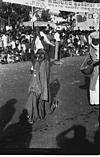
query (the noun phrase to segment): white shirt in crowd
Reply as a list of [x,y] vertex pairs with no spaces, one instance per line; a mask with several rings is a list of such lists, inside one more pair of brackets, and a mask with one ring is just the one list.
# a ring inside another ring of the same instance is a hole
[[26,45],[24,44],[21,45],[22,47],[23,52],[27,51],[26,50]]
[[[36,54],[38,49],[43,49],[44,48],[42,43],[39,37],[39,36],[37,36],[35,42],[35,52]],[[44,42],[45,42],[50,45],[54,46],[49,40],[46,35],[46,34],[41,31],[40,32],[40,36],[42,37],[44,37]]]
[[53,45],[55,44],[51,43],[46,34],[41,31],[40,30],[40,35],[44,37],[45,44],[46,42],[48,45],[55,46]]
[[3,45],[5,49],[7,47],[7,43],[8,39],[6,35],[4,34],[2,37]]
[[59,42],[60,40],[60,35],[57,31],[54,35],[54,39]]
[[24,37],[30,41],[30,35],[27,35]]
[[15,49],[16,48],[15,41],[13,41],[11,42],[12,48],[13,49]]
[[0,36],[0,47],[2,47],[2,38]]
[[21,50],[21,44],[19,42],[18,49],[20,52]]
[[6,31],[12,30],[12,26],[6,26]]
[[39,37],[40,36],[37,36],[35,42],[35,53],[37,53],[38,49],[43,49],[43,46],[41,41]]
[[45,33],[44,34],[41,30],[40,32],[40,34],[43,38],[44,36],[44,41],[48,44],[52,46],[54,46],[49,40]]

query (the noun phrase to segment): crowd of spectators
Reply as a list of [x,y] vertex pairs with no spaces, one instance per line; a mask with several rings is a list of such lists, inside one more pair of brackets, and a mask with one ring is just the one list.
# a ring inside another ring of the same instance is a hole
[[62,30],[60,34],[61,39],[60,50],[61,57],[64,56],[62,57],[67,56],[76,56],[85,55],[87,53],[88,49],[88,37],[90,33],[90,31],[86,31],[76,30],[78,31],[74,30],[73,31],[67,30],[68,31],[63,30],[63,32]]
[[[34,38],[34,28],[32,31],[32,28],[26,28],[23,26],[19,27],[14,28],[16,29],[9,29],[2,32],[0,32],[0,62],[3,63],[12,63],[22,61],[26,61],[31,59],[31,55],[33,51],[32,48],[32,42]],[[64,57],[72,56],[76,56],[85,55],[88,50],[88,37],[91,32],[92,31],[70,30],[64,30],[66,29],[60,30],[55,30],[55,29],[48,26],[45,29],[45,33],[49,39],[54,45],[55,43],[55,41],[54,36],[56,32],[58,32],[60,37],[60,41],[58,54],[58,58],[60,59]],[[55,53],[55,49],[52,49],[52,54],[53,58]]]
[[0,62],[5,63],[11,63],[21,61],[25,61],[29,59],[31,52],[31,43],[33,39],[33,36],[32,29],[27,28],[26,30],[24,26],[20,27],[17,28],[17,27],[14,29],[6,30],[0,33]]

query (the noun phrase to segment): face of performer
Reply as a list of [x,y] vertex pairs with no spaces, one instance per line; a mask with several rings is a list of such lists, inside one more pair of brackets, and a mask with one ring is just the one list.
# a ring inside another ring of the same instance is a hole
[[45,56],[44,53],[38,53],[37,52],[36,57],[38,61],[43,61]]

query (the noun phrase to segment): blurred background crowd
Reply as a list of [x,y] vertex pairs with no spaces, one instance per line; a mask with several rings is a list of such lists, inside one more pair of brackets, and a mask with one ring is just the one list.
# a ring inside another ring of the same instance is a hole
[[[36,18],[38,20],[36,21],[49,22],[54,22],[55,20],[56,26],[57,27],[52,27],[51,24],[47,23],[46,25],[39,25],[40,29],[42,28],[50,41],[51,42],[55,45],[57,40],[59,41],[59,45],[58,54],[57,60],[58,60],[64,57],[85,55],[88,51],[88,38],[90,33],[94,31],[95,31],[95,27],[90,26],[90,30],[81,30],[79,26],[77,30],[74,29],[76,24],[76,18],[75,13],[60,11],[59,16],[57,14],[57,21],[53,14],[48,11],[50,10],[43,10],[39,9],[36,12],[36,8],[33,8],[35,15],[34,13],[35,16],[32,16],[33,13],[31,11],[31,7],[17,4],[3,3],[2,4],[0,8],[0,63],[13,63],[22,61],[26,61],[30,60],[33,52],[32,45],[32,43],[34,39],[34,27],[32,26],[26,25],[25,27],[24,22],[25,21],[32,21],[32,20],[31,16]],[[51,50],[50,54],[50,58],[55,59],[55,50],[54,46]],[[60,39],[55,39],[58,38],[55,34],[58,34],[59,38]],[[86,17],[84,15],[83,20],[86,20]],[[58,21],[61,17],[63,20]]]
[[[0,33],[0,62],[3,63],[12,63],[22,61],[27,61],[31,59],[31,56],[33,52],[32,46],[32,42],[34,39],[34,32],[32,28],[31,27],[27,27],[21,26],[23,27],[18,27],[14,29],[4,31]],[[56,41],[55,36],[55,34],[58,33],[60,39],[59,44],[58,59],[60,59],[64,57],[75,56],[86,55],[86,54],[88,50],[88,37],[91,32],[92,31],[86,31],[76,30],[78,31],[70,30],[64,30],[66,29],[60,30],[56,30],[51,27],[49,25],[46,27],[42,27],[39,29],[44,29],[45,33],[49,39],[54,45]],[[50,53],[50,57],[53,59],[55,55],[55,50],[53,47]]]

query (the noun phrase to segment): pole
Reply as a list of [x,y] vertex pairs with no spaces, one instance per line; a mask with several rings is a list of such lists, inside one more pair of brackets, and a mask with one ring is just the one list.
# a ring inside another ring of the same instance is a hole
[[34,26],[33,25],[33,5],[32,8],[32,31]]

